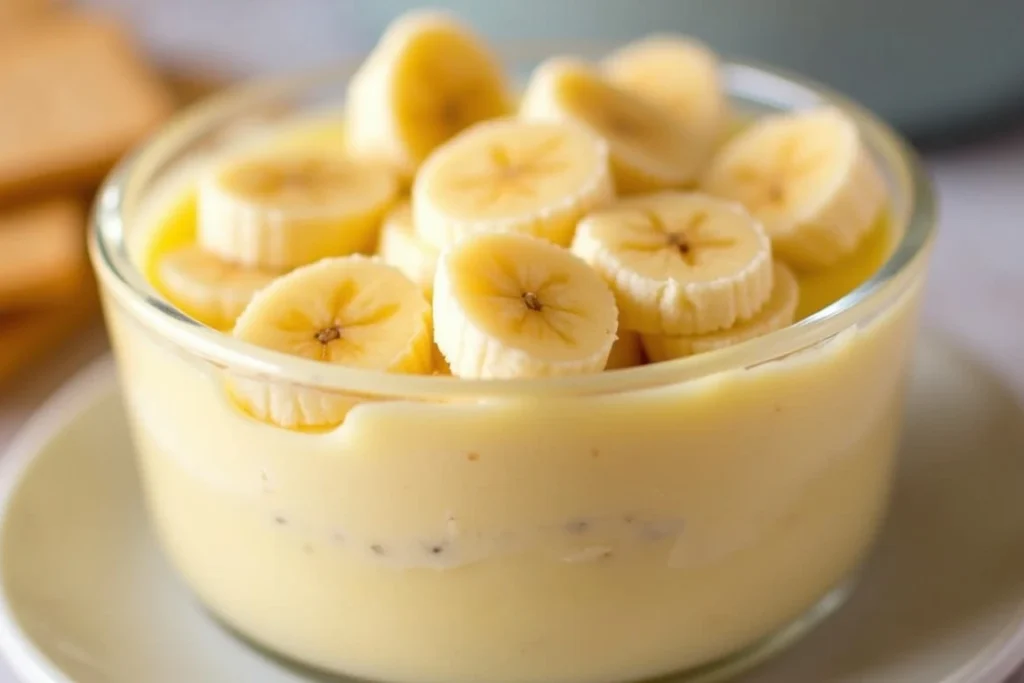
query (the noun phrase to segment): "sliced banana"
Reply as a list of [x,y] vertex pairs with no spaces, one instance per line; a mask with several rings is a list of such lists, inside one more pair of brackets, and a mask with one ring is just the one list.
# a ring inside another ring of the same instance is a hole
[[569,120],[584,124],[609,142],[611,163],[617,191],[624,194],[690,185],[695,182],[705,155],[701,146],[694,143],[670,113],[635,94],[610,83],[597,71],[585,63],[571,58],[557,57],[542,64],[535,70],[528,84],[520,106],[520,115],[527,120]]
[[389,213],[382,224],[377,254],[386,262],[401,270],[409,279],[418,284],[429,298],[432,294],[434,277],[438,258],[440,254],[439,250],[422,240],[414,231],[411,208],[408,202],[403,202]]
[[621,369],[641,365],[645,362],[645,358],[640,335],[635,332],[620,329],[616,340],[611,349],[605,370]]
[[769,297],[772,286],[771,244],[761,225],[739,205],[703,194],[668,191],[624,199],[609,209],[592,214],[579,223],[572,251],[592,266],[610,285],[618,300],[621,327],[648,334],[700,334],[727,328],[754,315]]
[[355,164],[330,152],[306,149],[251,150],[220,160],[203,179],[199,189],[197,234],[199,245],[224,259],[246,266],[274,269],[291,269],[323,258],[373,250],[381,218],[395,200],[398,189],[397,179],[391,172],[379,167]]
[[830,266],[855,251],[871,227],[886,201],[885,183],[862,139],[856,123],[838,108],[829,106],[790,114],[775,115],[761,119],[724,146],[712,161],[703,181],[703,188],[712,194],[740,201],[763,222],[772,240],[777,255],[798,268],[814,269]]
[[451,376],[452,374],[450,366],[438,347],[433,343],[432,350],[433,374],[439,376]]
[[234,265],[213,255],[195,245],[190,245],[173,250],[162,257],[157,265],[157,278],[171,301],[185,313],[204,324],[221,331],[230,330],[238,317],[255,294],[278,276],[279,272]]
[[614,197],[606,142],[583,127],[569,122],[534,122],[511,119],[501,119],[476,124],[437,149],[421,167],[413,187],[413,209],[416,230],[423,239],[442,248],[464,235],[479,232],[520,232],[543,238],[563,246],[570,244],[578,221],[586,212],[609,204]]
[[703,335],[684,336],[642,335],[642,341],[645,352],[651,361],[658,362],[715,350],[743,342],[783,328],[793,323],[799,300],[799,285],[792,271],[777,260],[774,265],[774,283],[771,296],[761,310],[751,318],[725,330]]
[[[355,255],[322,260],[295,270],[279,278],[255,296],[237,321],[232,334],[238,339],[279,352],[328,363],[389,372],[427,374],[432,372],[432,341],[431,307],[419,287],[395,268],[370,257]],[[256,418],[287,428],[330,427],[341,423],[346,413],[359,400],[352,396],[251,378],[231,377],[227,388],[241,407]]]
[[479,37],[466,26],[447,13],[435,10],[416,10],[403,15],[388,27],[374,50],[351,80],[348,96],[347,128],[349,152],[358,158],[388,165],[408,178],[433,149],[472,123],[509,113],[513,107],[500,63]]
[[719,57],[702,42],[686,36],[670,34],[655,34],[629,44],[612,53],[602,64],[604,72],[612,82],[663,107],[673,115],[692,142],[702,148],[702,161],[706,161],[726,134],[731,117],[729,100],[723,86]]
[[601,371],[605,367],[616,335],[617,311],[612,293],[598,275],[575,255],[544,240],[516,233],[479,233],[467,236],[443,252],[438,269],[434,293],[435,319],[435,340],[456,376],[467,378],[507,378],[581,374]]

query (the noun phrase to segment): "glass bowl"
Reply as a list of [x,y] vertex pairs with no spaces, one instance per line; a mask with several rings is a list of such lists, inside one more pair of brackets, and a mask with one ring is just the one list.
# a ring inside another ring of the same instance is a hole
[[[901,420],[902,387],[934,229],[933,197],[913,153],[886,126],[851,102],[801,78],[748,63],[724,65],[728,91],[741,111],[793,110],[826,102],[845,108],[856,119],[888,182],[899,245],[882,268],[853,292],[790,328],[733,347],[679,360],[582,377],[465,382],[443,377],[390,375],[321,364],[249,346],[190,320],[159,295],[139,270],[138,245],[173,198],[194,179],[195,166],[255,121],[279,121],[341,103],[350,68],[340,68],[241,89],[206,102],[180,117],[111,174],[98,201],[90,243],[153,528],[180,575],[214,616],[251,642],[299,665],[364,679],[413,683],[613,683],[672,675],[676,681],[709,681],[734,673],[790,642],[842,602],[884,516]],[[242,377],[359,396],[362,401],[335,430],[297,433],[256,421],[237,410],[224,391],[225,377]],[[520,75],[537,61],[521,55],[511,59]]]

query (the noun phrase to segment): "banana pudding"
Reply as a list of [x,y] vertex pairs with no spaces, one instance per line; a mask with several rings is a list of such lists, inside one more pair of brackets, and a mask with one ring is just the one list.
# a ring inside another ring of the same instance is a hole
[[[212,151],[202,145],[247,115],[254,97],[218,102],[169,131],[110,181],[92,245],[153,528],[182,578],[215,615],[260,646],[307,665],[366,679],[414,683],[611,683],[752,662],[838,604],[883,518],[899,430],[903,368],[913,339],[930,238],[927,191],[907,150],[885,127],[858,109],[766,71],[721,63],[711,50],[686,36],[654,35],[595,59],[545,55],[521,85],[506,76],[498,55],[471,29],[445,13],[418,11],[396,20],[350,79],[328,76],[254,98],[266,105],[331,85],[345,94],[344,113],[295,116]],[[784,107],[793,92],[805,106]]]

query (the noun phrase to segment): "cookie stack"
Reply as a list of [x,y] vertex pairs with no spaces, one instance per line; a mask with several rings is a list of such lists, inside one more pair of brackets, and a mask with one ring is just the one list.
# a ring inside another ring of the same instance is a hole
[[96,298],[85,250],[86,217],[95,189],[118,158],[163,123],[176,105],[176,95],[156,69],[146,63],[135,43],[121,26],[107,18],[47,5],[43,0],[0,0],[0,255],[0,381],[52,350],[96,315]]

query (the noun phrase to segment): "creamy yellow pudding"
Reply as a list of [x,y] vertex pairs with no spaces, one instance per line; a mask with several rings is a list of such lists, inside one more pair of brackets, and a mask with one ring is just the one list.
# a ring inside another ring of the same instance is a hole
[[[884,161],[889,208],[872,221],[847,254],[808,250],[792,230],[786,233],[800,296],[789,328],[688,358],[643,365],[640,337],[703,328],[700,317],[657,332],[622,327],[622,311],[641,302],[620,289],[593,304],[619,309],[618,340],[611,351],[596,343],[613,373],[576,363],[571,377],[528,376],[480,381],[466,377],[490,361],[460,358],[454,344],[444,342],[392,372],[361,371],[268,351],[230,335],[238,310],[270,305],[262,283],[298,277],[255,256],[224,307],[191,309],[165,277],[165,257],[200,241],[199,174],[186,172],[173,184],[142,176],[122,212],[127,231],[120,262],[115,232],[102,216],[93,248],[152,523],[168,556],[203,603],[228,624],[263,646],[308,665],[372,680],[450,683],[595,683],[639,680],[707,665],[770,638],[844,585],[867,552],[885,510],[901,416],[903,370],[914,335],[926,259],[905,247],[911,206],[906,164],[886,132],[863,119],[872,153]],[[273,409],[256,416],[226,390],[241,380],[277,387],[294,395],[351,398],[336,425],[298,421],[285,427]],[[644,186],[675,182],[662,165],[612,147],[610,170]],[[332,122],[329,136],[316,124],[289,134],[311,148],[344,150]],[[370,131],[361,149],[390,154],[407,170],[419,158],[397,154],[380,131]],[[896,257],[903,262],[854,303],[846,297]],[[360,207],[355,231],[383,219],[369,199]],[[437,244],[441,269],[458,267],[453,247]],[[434,328],[440,325],[437,302],[453,284],[433,288]],[[438,356],[448,356],[458,377],[441,377]],[[615,208],[600,190],[585,195],[590,203]],[[141,295],[147,286],[168,305],[155,306]],[[582,219],[604,209],[575,204]],[[566,243],[564,220],[550,238]],[[390,50],[412,49],[392,36]],[[168,312],[173,306],[207,325]],[[767,289],[757,307],[773,305]]]
[[[168,553],[187,581],[218,615],[259,642],[313,665],[375,679],[410,681],[628,681],[685,668],[735,652],[799,616],[855,568],[872,539],[887,496],[900,412],[900,372],[913,332],[919,289],[916,278],[872,319],[790,358],[681,383],[591,397],[548,399],[540,387],[505,401],[462,404],[401,399],[363,403],[348,414],[342,426],[327,433],[300,433],[253,421],[227,401],[218,371],[164,345],[109,297],[107,311],[153,519]],[[844,267],[801,277],[801,318],[836,300],[876,271],[899,235],[884,221]],[[194,229],[195,203],[187,193],[155,225],[146,264],[171,245],[188,242]]]

